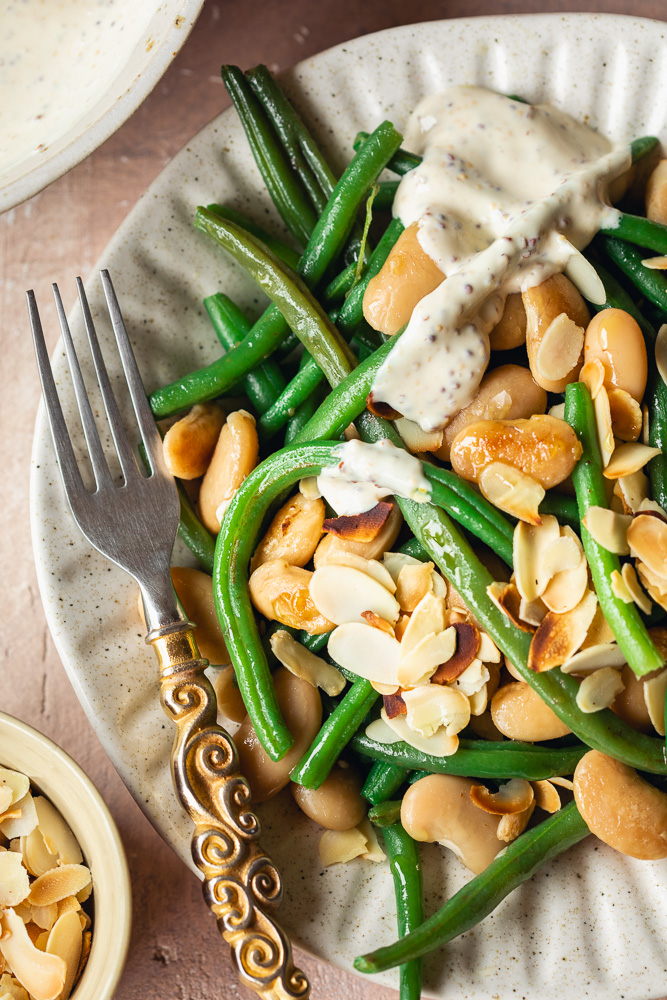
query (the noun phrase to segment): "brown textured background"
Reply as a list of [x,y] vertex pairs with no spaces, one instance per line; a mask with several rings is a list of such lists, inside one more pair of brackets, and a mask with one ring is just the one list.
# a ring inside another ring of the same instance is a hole
[[[0,217],[0,401],[3,527],[0,536],[2,639],[0,650],[0,707],[53,737],[80,763],[100,789],[114,814],[126,847],[134,886],[134,923],[129,957],[115,1000],[231,1000],[252,995],[237,985],[231,962],[201,899],[199,883],[160,840],[131,798],[105,756],[72,691],[46,627],[33,569],[28,516],[28,482],[32,431],[39,393],[24,304],[24,290],[34,286],[41,302],[47,302],[50,281],[59,281],[67,309],[74,301],[73,275],[87,278],[99,254],[146,187],[188,138],[229,103],[219,78],[219,64],[232,61],[246,68],[261,61],[278,70],[349,38],[388,27],[432,19],[483,14],[587,10],[667,19],[665,0],[609,0],[605,2],[490,0],[357,0],[206,0],[197,25],[169,71],[134,116],[92,156],[32,200]],[[323,1000],[389,1000],[397,995],[300,954],[296,957],[313,982],[313,996]],[[50,346],[56,342],[55,316],[44,310]]]

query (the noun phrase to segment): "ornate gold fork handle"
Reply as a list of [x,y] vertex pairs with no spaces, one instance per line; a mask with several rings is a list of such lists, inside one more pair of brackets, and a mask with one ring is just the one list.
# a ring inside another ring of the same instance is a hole
[[250,788],[239,772],[237,751],[230,735],[216,723],[216,699],[212,686],[203,672],[209,662],[200,657],[191,626],[182,624],[152,631],[146,640],[153,646],[159,661],[161,705],[177,728],[171,755],[172,776],[179,800],[195,825],[191,849],[194,862],[204,875],[203,894],[217,921],[219,931],[230,946],[241,981],[266,1000],[290,1000],[310,997],[310,985],[304,973],[294,967],[289,939],[271,914],[281,902],[283,888],[280,876],[272,861],[262,853],[259,842],[260,822],[250,808]]

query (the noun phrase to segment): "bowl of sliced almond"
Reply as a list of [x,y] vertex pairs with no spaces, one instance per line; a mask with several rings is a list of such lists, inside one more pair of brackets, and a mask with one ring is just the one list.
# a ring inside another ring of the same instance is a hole
[[25,724],[0,712],[0,995],[37,1000],[95,1000],[112,995],[122,972],[129,941],[131,917],[131,890],[127,863],[118,830],[99,792],[78,765],[55,743]]

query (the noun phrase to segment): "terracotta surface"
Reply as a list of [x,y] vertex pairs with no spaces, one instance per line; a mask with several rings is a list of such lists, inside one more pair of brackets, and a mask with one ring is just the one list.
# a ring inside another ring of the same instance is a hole
[[[208,0],[193,33],[162,82],[128,123],[91,157],[34,199],[0,217],[0,299],[2,331],[0,414],[5,467],[4,528],[0,535],[3,623],[0,676],[3,681],[0,707],[53,737],[82,765],[106,798],[123,836],[134,881],[134,928],[128,961],[116,1000],[212,1000],[251,996],[237,984],[230,959],[202,902],[199,885],[154,832],[110,766],[71,689],[47,631],[34,576],[28,522],[28,480],[32,431],[39,394],[24,304],[24,290],[34,286],[42,303],[47,303],[49,282],[59,281],[67,309],[74,302],[73,275],[87,276],[107,241],[151,180],[193,133],[229,103],[219,80],[219,64],[232,61],[246,67],[262,61],[278,69],[348,38],[382,28],[434,18],[494,13],[567,10],[599,11],[665,18],[661,0],[609,0],[605,2],[513,2],[413,0],[410,6],[396,0],[366,0],[342,5],[336,0],[254,0]],[[384,1000],[396,995],[299,954],[297,959],[312,979],[314,997]],[[55,315],[45,308],[44,321],[50,346],[56,341]]]

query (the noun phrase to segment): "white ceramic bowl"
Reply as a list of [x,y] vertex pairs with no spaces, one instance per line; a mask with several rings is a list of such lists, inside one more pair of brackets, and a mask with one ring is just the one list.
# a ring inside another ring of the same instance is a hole
[[61,813],[76,837],[92,874],[94,910],[93,929],[89,958],[80,980],[71,996],[73,1000],[99,1000],[111,997],[122,972],[128,947],[131,922],[131,889],[126,857],[116,825],[99,792],[78,765],[52,741],[27,725],[0,712],[0,765],[21,771],[28,776],[34,787],[44,794]]
[[123,124],[153,89],[185,41],[201,9],[204,0],[93,0],[78,5],[50,1],[45,5],[10,3],[3,12],[3,31],[0,40],[0,211],[5,211],[32,196],[83,160]]

